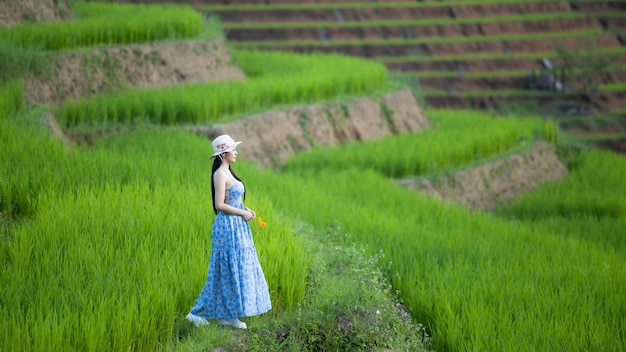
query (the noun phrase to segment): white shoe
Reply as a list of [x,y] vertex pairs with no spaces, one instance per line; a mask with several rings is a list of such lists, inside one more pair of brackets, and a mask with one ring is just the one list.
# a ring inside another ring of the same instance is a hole
[[194,315],[191,313],[189,313],[186,317],[186,319],[195,324],[196,327],[202,326],[206,326],[210,324],[209,321],[204,318]]
[[236,319],[219,319],[218,322],[219,325],[228,325],[237,328],[242,329],[246,329],[247,327],[247,325],[239,320],[235,318]]

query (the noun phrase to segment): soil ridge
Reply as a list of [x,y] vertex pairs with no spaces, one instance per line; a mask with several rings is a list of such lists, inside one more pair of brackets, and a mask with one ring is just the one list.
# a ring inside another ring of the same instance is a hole
[[318,146],[334,146],[361,140],[373,140],[400,133],[421,131],[430,128],[430,123],[417,103],[409,88],[405,87],[397,91],[386,94],[380,97],[361,97],[349,101],[322,103],[297,106],[279,110],[265,111],[236,121],[208,126],[193,126],[186,129],[205,135],[210,139],[220,134],[229,134],[244,142],[238,148],[246,157],[263,166],[275,167],[280,166],[291,156],[299,152]]
[[511,155],[507,157],[454,173],[437,180],[431,180],[424,178],[415,178],[396,180],[399,185],[445,200],[463,204],[473,209],[493,210],[498,204],[517,197],[536,188],[543,183],[555,181],[568,177],[569,173],[565,165],[561,162],[551,146],[546,142],[538,141],[525,151]]
[[126,87],[141,88],[164,87],[174,85],[218,81],[240,80],[245,79],[245,75],[233,62],[230,52],[222,39],[201,39],[199,40],[190,40],[96,48],[85,51],[66,52],[50,55],[53,62],[53,73],[45,76],[30,76],[25,81],[25,96],[28,101],[37,104],[58,104],[69,99],[75,99],[118,90]]

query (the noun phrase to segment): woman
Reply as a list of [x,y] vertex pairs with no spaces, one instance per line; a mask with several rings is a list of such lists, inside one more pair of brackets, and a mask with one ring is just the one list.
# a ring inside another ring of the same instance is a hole
[[263,314],[271,309],[268,287],[257,256],[248,222],[256,217],[255,212],[242,204],[242,196],[245,200],[245,187],[243,181],[231,170],[231,164],[235,163],[238,154],[235,148],[242,142],[235,142],[229,135],[221,135],[212,142],[213,151],[212,188],[213,207],[216,217],[212,227],[212,249],[207,280],[194,306],[186,318],[197,326],[208,325],[208,318],[218,318],[218,325],[227,325],[246,330],[246,324],[237,318]]

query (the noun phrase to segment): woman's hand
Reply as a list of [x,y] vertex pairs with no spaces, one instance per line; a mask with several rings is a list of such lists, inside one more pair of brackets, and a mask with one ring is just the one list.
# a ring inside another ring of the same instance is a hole
[[248,221],[252,220],[256,216],[254,212],[248,209],[249,210],[244,210],[243,215],[242,215],[246,221]]

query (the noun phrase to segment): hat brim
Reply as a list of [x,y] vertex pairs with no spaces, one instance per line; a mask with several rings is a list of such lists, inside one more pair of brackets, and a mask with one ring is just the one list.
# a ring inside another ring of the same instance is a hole
[[226,152],[230,152],[234,151],[237,147],[238,145],[242,143],[242,141],[239,141],[235,142],[231,145],[226,150],[218,152],[216,152],[210,157],[212,158],[216,156]]

